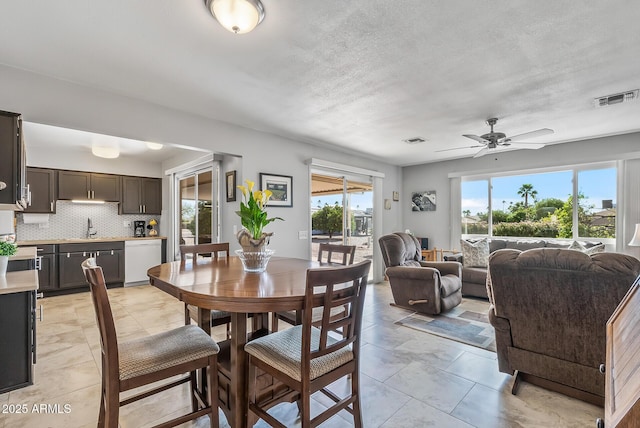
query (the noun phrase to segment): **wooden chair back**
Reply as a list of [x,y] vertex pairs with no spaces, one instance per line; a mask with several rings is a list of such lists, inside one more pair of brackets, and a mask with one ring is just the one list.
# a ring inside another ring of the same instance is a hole
[[[353,344],[353,351],[356,357],[359,350],[359,337],[361,328],[365,294],[371,262],[367,260],[356,264],[343,267],[310,269],[307,273],[307,284],[303,319],[302,348],[302,374],[310,373],[311,360]],[[314,323],[312,317],[313,307],[322,307],[323,313],[321,323]],[[311,333],[313,325],[320,330],[320,340],[317,348],[313,346]],[[345,310],[341,317],[332,316],[331,309],[344,306]],[[334,334],[329,341],[329,332],[341,329],[342,337],[338,339]]]
[[181,260],[183,263],[186,259],[186,255],[191,254],[194,261],[196,260],[198,254],[202,255],[209,254],[214,261],[218,261],[219,257],[219,253],[224,253],[226,258],[228,259],[230,255],[229,243],[228,242],[224,243],[212,243],[192,245],[180,245],[180,252]]
[[86,279],[89,284],[99,330],[100,334],[102,358],[102,364],[103,376],[109,379],[119,379],[119,360],[117,336],[112,311],[108,297],[107,290],[102,268],[96,264],[95,258],[88,258],[82,264],[82,268]]
[[[345,265],[349,265],[353,264],[356,246],[350,245],[342,245],[323,243],[319,243],[318,262],[339,263]],[[334,253],[342,256],[342,261],[332,260],[332,257]],[[324,257],[326,253],[326,261]]]

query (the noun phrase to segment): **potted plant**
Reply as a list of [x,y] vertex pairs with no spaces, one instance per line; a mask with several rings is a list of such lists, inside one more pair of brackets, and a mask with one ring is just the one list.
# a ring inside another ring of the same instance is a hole
[[15,255],[17,251],[17,247],[15,244],[5,241],[0,241],[0,276],[4,276],[6,273],[8,262],[9,256]]
[[263,191],[259,190],[253,191],[254,182],[245,179],[246,186],[241,185],[237,186],[242,192],[243,198],[240,204],[240,210],[236,212],[240,217],[243,229],[238,232],[237,237],[239,242],[243,250],[236,251],[243,261],[246,270],[260,272],[264,270],[273,251],[264,249],[273,233],[265,233],[263,230],[265,226],[276,220],[283,220],[281,217],[275,217],[269,218],[266,211],[266,205],[272,194],[272,192],[268,190]]

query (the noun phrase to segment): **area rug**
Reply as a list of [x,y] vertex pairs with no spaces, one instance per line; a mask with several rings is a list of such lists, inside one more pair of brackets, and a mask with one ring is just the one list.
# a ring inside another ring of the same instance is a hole
[[489,322],[487,313],[489,308],[489,302],[465,298],[459,306],[445,313],[438,315],[429,315],[416,312],[395,322],[396,324],[445,338],[495,352],[495,336],[493,327]]

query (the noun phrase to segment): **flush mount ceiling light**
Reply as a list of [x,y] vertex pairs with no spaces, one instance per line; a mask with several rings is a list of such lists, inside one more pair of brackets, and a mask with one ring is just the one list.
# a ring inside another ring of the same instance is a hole
[[92,155],[103,158],[110,159],[118,158],[120,153],[118,147],[106,146],[92,145]]
[[153,150],[160,150],[163,148],[163,144],[150,142],[146,142],[146,145],[148,149]]
[[243,34],[251,31],[264,19],[264,8],[260,0],[204,0],[206,6],[219,23],[228,30],[236,34]]

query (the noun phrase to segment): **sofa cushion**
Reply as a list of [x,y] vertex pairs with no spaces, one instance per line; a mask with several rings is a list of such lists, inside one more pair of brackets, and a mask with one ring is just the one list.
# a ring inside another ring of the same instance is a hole
[[500,249],[504,249],[507,248],[507,240],[503,239],[491,239],[489,242],[489,248],[491,253],[492,253]]
[[463,267],[487,267],[489,255],[489,244],[487,238],[482,238],[474,243],[461,239],[461,244],[463,256]]
[[487,269],[485,268],[469,267],[465,267],[463,271],[463,279],[465,282],[469,282],[481,284],[485,283],[487,276]]
[[546,241],[546,245],[544,245],[548,248],[567,248],[571,245],[567,242],[555,241]]
[[508,241],[506,248],[511,249],[516,249],[521,251],[525,251],[531,249],[537,248],[541,248],[545,247],[545,241],[541,240],[518,240],[516,241]]

